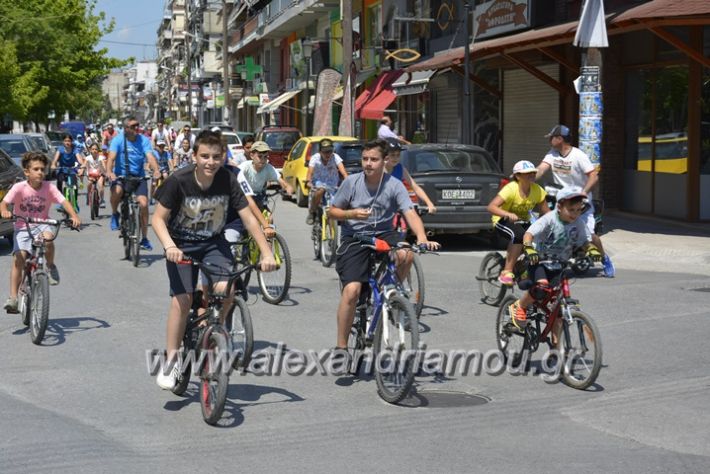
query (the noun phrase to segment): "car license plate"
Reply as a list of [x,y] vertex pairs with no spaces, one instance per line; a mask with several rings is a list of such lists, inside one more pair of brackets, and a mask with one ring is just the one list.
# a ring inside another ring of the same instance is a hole
[[472,189],[443,189],[442,192],[442,198],[448,200],[474,200],[476,197],[476,190]]

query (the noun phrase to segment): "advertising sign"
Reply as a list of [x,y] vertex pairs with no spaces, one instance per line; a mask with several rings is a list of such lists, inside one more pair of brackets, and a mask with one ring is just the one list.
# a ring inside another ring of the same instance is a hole
[[530,28],[529,0],[494,0],[477,5],[474,12],[474,38],[479,39],[498,35],[520,29]]

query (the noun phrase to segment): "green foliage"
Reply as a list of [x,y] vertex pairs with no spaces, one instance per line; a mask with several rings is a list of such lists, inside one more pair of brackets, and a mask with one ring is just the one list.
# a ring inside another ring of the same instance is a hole
[[86,114],[99,114],[103,106],[103,99],[100,88],[101,79],[112,69],[124,66],[128,62],[108,57],[106,48],[97,48],[98,42],[103,35],[111,32],[114,26],[113,21],[107,21],[104,12],[95,12],[96,2],[92,0],[0,0],[0,91],[0,114],[9,113],[19,120],[33,119],[44,122],[50,109],[60,113],[67,110],[84,118],[90,118]]

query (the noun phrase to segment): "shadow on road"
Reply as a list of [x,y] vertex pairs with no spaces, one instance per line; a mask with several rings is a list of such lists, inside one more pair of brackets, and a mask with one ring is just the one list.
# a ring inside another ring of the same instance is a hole
[[[45,335],[41,345],[46,346],[55,346],[63,344],[66,340],[67,335],[90,330],[97,329],[110,328],[109,322],[92,317],[77,317],[69,318],[49,319]],[[14,335],[25,334],[30,330],[27,326],[13,332]]]

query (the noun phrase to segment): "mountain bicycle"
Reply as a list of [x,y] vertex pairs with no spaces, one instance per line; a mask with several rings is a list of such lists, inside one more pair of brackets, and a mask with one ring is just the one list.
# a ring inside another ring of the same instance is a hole
[[[46,264],[46,245],[57,238],[62,221],[51,219],[28,218],[23,216],[13,216],[13,219],[24,221],[26,230],[32,234],[32,252],[26,260],[23,275],[18,293],[18,311],[21,315],[23,324],[30,327],[30,335],[33,343],[39,345],[43,339],[48,323],[50,300],[48,271]],[[54,229],[52,238],[45,238],[42,226],[47,226]]]
[[[232,251],[235,258],[235,264],[255,268],[260,291],[264,300],[271,304],[279,304],[287,297],[291,279],[291,256],[286,240],[282,235],[276,232],[273,238],[268,238],[267,242],[270,247],[277,265],[276,271],[266,273],[259,270],[260,251],[254,239],[248,234],[232,245]],[[273,210],[275,206],[275,196],[279,194],[279,190],[272,190],[262,194],[262,212],[267,222],[272,222]],[[244,301],[248,298],[247,290],[252,271],[248,270],[237,284],[237,291],[242,293]]]
[[120,231],[119,236],[123,241],[125,259],[132,261],[134,267],[138,266],[139,261],[141,236],[140,215],[140,208],[134,196],[134,190],[137,189],[142,181],[150,179],[150,177],[118,176],[117,179],[123,179],[123,194],[120,205]]
[[[402,242],[397,247],[391,248],[385,241],[367,236],[357,237],[363,245],[376,251],[370,256],[371,270],[368,285],[363,285],[356,309],[356,313],[348,342],[348,353],[353,356],[354,366],[350,368],[354,373],[358,372],[362,354],[365,348],[372,346],[376,370],[375,375],[378,395],[388,403],[397,403],[407,397],[412,387],[417,369],[415,362],[417,352],[419,348],[419,326],[415,323],[417,316],[405,290],[396,275],[395,254],[398,250],[405,250],[424,254],[425,249]],[[385,366],[387,370],[379,370]]]
[[[319,259],[324,267],[329,267],[335,262],[336,256],[336,251],[340,243],[338,222],[334,219],[329,219],[327,213],[332,199],[337,188],[330,187],[326,187],[322,201],[318,207],[312,228],[311,237],[313,241],[313,248],[316,259]],[[309,196],[314,194],[312,191]]]
[[515,366],[519,365],[525,356],[536,351],[541,343],[547,343],[550,349],[560,349],[558,364],[563,364],[560,374],[563,382],[573,388],[583,390],[593,384],[597,379],[602,363],[602,345],[599,330],[591,317],[580,310],[578,300],[571,298],[569,278],[573,275],[569,261],[545,260],[540,262],[549,272],[559,275],[552,279],[549,286],[542,287],[525,278],[519,284],[521,290],[529,289],[536,301],[527,310],[527,323],[522,332],[511,321],[508,307],[516,301],[516,296],[510,295],[503,300],[498,311],[496,322],[497,346],[507,359]]
[[99,170],[90,170],[88,174],[87,195],[87,204],[90,209],[91,220],[96,220],[99,216],[99,212],[102,196],[100,196],[98,189],[98,182],[102,175]]
[[[79,208],[77,200],[78,198],[78,183],[77,173],[83,167],[58,167],[56,171],[58,175],[61,174],[64,176],[63,190],[63,194],[65,198],[72,206],[77,213],[79,212]],[[60,208],[60,212],[64,213],[63,209]]]
[[[186,390],[193,372],[200,377],[199,396],[203,418],[206,423],[213,425],[221,418],[226,400],[230,375],[233,368],[241,366],[238,362],[245,354],[243,341],[235,340],[233,331],[235,322],[233,315],[235,308],[231,310],[224,325],[221,321],[220,316],[226,299],[232,292],[236,279],[251,268],[243,268],[238,271],[231,271],[216,265],[194,259],[186,258],[177,264],[194,265],[206,276],[207,282],[205,299],[201,289],[196,289],[193,295],[193,299],[178,360],[180,364],[180,375],[171,392],[181,396]],[[228,277],[225,292],[215,293],[213,281],[215,276]],[[249,314],[247,308],[239,298],[235,298],[235,306]],[[206,308],[202,307],[206,299]],[[198,366],[193,369],[193,363]]]

